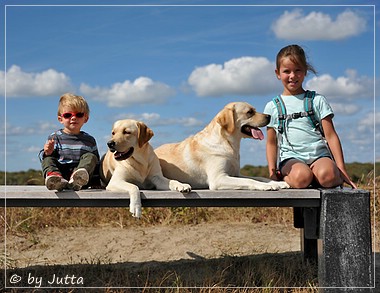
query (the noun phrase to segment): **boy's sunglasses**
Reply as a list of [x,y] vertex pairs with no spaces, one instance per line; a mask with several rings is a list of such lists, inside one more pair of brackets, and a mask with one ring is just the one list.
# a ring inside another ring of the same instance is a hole
[[69,112],[61,114],[61,118],[62,117],[66,119],[70,119],[73,115],[74,116],[77,118],[83,118],[85,114],[86,113],[80,112]]

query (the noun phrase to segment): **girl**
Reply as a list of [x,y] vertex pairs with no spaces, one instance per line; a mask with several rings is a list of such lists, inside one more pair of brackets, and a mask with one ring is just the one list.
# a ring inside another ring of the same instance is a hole
[[[270,179],[278,179],[282,177],[292,188],[305,188],[315,181],[320,187],[330,188],[339,186],[346,182],[354,188],[357,188],[348,176],[345,166],[341,144],[332,121],[334,114],[325,97],[317,93],[313,99],[315,117],[321,124],[328,147],[321,134],[306,115],[304,103],[305,91],[303,87],[303,83],[308,71],[316,73],[315,69],[308,63],[303,49],[297,45],[291,45],[281,49],[277,55],[275,72],[277,77],[283,84],[284,88],[281,96],[287,113],[296,115],[287,115],[284,126],[283,134],[279,135],[279,129],[278,106],[272,101],[266,105],[264,113],[271,115],[272,119],[267,129],[267,142],[266,149]],[[278,170],[276,164],[279,156],[279,163]]]

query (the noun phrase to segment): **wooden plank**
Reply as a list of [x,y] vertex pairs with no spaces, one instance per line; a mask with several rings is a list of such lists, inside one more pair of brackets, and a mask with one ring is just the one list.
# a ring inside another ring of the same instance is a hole
[[[277,191],[257,191],[235,190],[212,191],[210,190],[195,190],[187,194],[171,191],[143,190],[141,193],[143,207],[253,207],[257,206],[274,207],[316,207],[320,206],[320,190],[312,189],[284,189]],[[129,206],[129,197],[128,193],[116,192],[112,192],[100,189],[91,189],[76,191],[66,190],[62,192],[51,191],[47,190],[45,186],[0,186],[0,205],[8,207],[77,207],[125,207]]]

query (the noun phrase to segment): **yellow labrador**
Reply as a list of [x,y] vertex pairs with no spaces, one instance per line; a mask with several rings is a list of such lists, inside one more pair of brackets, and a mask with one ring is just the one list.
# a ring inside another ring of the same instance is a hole
[[256,112],[255,108],[249,104],[244,102],[237,102],[226,105],[216,116],[203,130],[179,143],[167,144],[158,147],[155,151],[159,158],[164,176],[181,181],[187,182],[194,188],[208,188],[212,190],[231,189],[262,190],[277,190],[281,188],[289,188],[289,185],[283,181],[273,181],[266,178],[256,178],[244,177],[240,175],[240,143],[242,138],[264,139],[263,134],[259,128],[268,125],[271,116]]
[[183,184],[175,180],[170,180],[164,177],[157,157],[148,141],[154,135],[152,130],[143,123],[135,120],[119,120],[114,123],[112,131],[112,138],[107,144],[109,149],[102,159],[100,170],[100,176],[108,191],[117,191],[128,192],[130,196],[130,212],[136,217],[141,217],[141,206],[140,189],[150,189],[155,188],[159,190],[175,190],[181,192],[190,192],[192,187],[188,184]]

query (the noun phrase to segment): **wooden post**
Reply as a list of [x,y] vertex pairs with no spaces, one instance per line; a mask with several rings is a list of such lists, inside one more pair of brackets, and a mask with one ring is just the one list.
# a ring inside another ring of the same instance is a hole
[[300,229],[301,246],[304,256],[304,260],[308,262],[317,264],[318,255],[317,252],[317,242],[319,230],[319,226],[320,208],[318,207],[300,208],[296,207],[293,208],[294,222],[294,227]]
[[302,231],[303,235],[303,242],[302,246],[303,246],[304,257],[306,261],[317,263],[318,256],[317,247],[317,243],[319,228],[320,208],[312,207],[314,208],[303,208],[304,228]]

